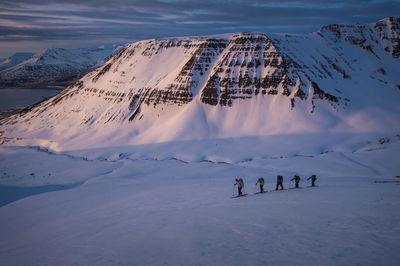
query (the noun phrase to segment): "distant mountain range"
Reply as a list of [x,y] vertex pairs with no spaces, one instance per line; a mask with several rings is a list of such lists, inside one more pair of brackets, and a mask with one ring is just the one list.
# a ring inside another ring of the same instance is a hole
[[11,57],[0,61],[0,88],[45,88],[55,86],[66,87],[97,67],[101,65],[121,49],[123,46],[109,45],[92,48],[69,49],[55,48],[47,49],[37,54],[29,53],[16,53]]
[[16,53],[11,56],[12,57],[5,58],[1,58],[0,61],[0,71],[14,66],[22,62],[28,58],[34,55],[34,53],[23,53],[19,52],[21,53]]
[[[33,143],[46,143],[55,147],[89,147],[149,143],[178,140],[213,138],[222,138],[284,134],[352,132],[391,132],[400,133],[400,18],[390,17],[371,24],[361,25],[349,25],[335,24],[323,27],[316,32],[308,34],[279,34],[243,33],[208,36],[145,40],[130,44],[115,55],[102,66],[91,72],[53,98],[39,104],[30,110],[2,120],[0,128],[6,138],[21,138]],[[69,52],[54,50],[64,58],[77,57]],[[28,60],[36,62],[43,57],[33,57]],[[45,61],[53,60],[49,54]]]

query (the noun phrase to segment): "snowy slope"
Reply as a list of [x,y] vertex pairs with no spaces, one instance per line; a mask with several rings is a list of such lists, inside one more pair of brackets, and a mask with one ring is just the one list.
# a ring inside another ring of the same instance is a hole
[[47,49],[30,57],[25,60],[19,62],[13,66],[3,70],[0,73],[0,87],[7,88],[20,87],[30,87],[34,88],[52,86],[64,86],[69,84],[100,65],[101,65],[122,48],[112,45],[108,46],[102,46],[94,48],[66,49],[58,48],[53,48]]
[[[0,146],[0,265],[250,265],[398,265],[400,244],[399,179],[395,177],[399,172],[400,136],[389,136],[380,139],[365,135],[320,135],[289,135],[178,142],[58,152],[35,147]],[[266,180],[265,189],[272,190],[275,186],[277,173],[283,175],[285,189],[294,185],[289,180],[295,173],[301,176],[300,188],[254,195],[256,179],[261,176]],[[245,184],[245,190],[251,196],[232,200],[234,177],[243,177]],[[317,188],[309,188],[306,179],[312,174],[317,174]]]
[[127,46],[101,67],[90,73],[55,97],[38,105],[28,112],[2,120],[1,131],[6,142],[19,143],[46,145],[54,149],[111,146],[125,144],[138,144],[180,140],[308,133],[384,133],[397,134],[400,130],[399,107],[400,93],[400,62],[398,57],[399,37],[399,18],[387,18],[371,25],[332,25],[321,28],[318,32],[302,35],[246,33],[140,41]]
[[11,56],[7,58],[0,59],[0,71],[10,67],[12,67],[22,62],[31,56],[35,55],[33,54],[35,53],[25,53],[19,52],[21,53],[16,53]]

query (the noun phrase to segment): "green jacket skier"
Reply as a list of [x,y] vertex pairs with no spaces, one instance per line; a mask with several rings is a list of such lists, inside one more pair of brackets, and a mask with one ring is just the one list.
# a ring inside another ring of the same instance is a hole
[[306,180],[310,180],[311,178],[312,184],[311,186],[315,187],[313,186],[315,186],[315,182],[317,178],[316,179],[316,175],[312,175]]
[[263,187],[264,185],[264,179],[261,177],[257,180],[256,185],[259,184],[260,188],[260,193],[263,193],[264,191]]
[[298,188],[299,188],[299,183],[301,179],[298,175],[294,175],[294,178],[293,178],[289,181],[293,181],[294,179],[295,182],[295,187]]

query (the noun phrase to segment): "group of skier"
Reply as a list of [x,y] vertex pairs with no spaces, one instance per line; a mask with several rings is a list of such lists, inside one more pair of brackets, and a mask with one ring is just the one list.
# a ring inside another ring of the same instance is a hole
[[[238,192],[238,196],[242,196],[243,194],[242,190],[244,187],[244,182],[242,178],[237,178],[236,177],[234,186],[237,186]],[[278,188],[280,187],[282,191],[284,189],[283,184],[283,176],[278,174],[277,179],[276,190],[280,189]],[[259,185],[260,189],[260,193],[264,193],[264,178],[261,177],[257,180],[256,185]],[[295,183],[295,188],[299,188],[299,183],[301,179],[299,175],[294,175],[294,177],[289,181],[294,181]],[[316,179],[316,175],[312,175],[306,180],[311,180],[311,186],[314,187]]]

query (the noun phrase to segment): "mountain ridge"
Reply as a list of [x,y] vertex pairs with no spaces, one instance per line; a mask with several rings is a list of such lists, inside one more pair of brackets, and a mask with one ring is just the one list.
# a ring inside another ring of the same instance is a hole
[[22,62],[28,58],[34,55],[34,53],[26,52],[18,52],[16,53],[15,53],[11,56],[7,58],[4,58],[0,59],[0,71],[14,66]]

